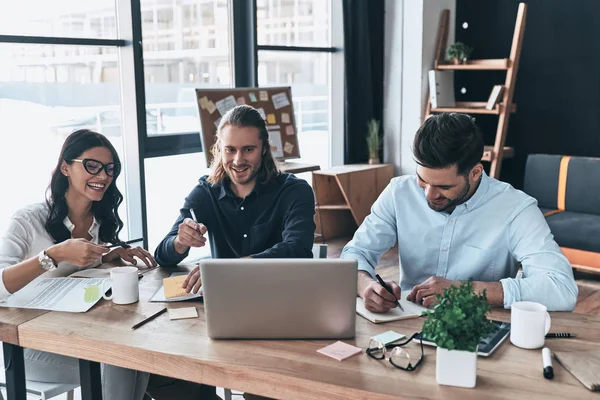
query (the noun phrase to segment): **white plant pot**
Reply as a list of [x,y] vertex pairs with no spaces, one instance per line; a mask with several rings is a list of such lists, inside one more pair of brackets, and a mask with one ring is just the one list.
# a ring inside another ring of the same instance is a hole
[[437,347],[436,354],[436,380],[438,384],[445,385],[472,388],[476,386],[477,370],[477,352],[473,352],[456,350],[449,350]]

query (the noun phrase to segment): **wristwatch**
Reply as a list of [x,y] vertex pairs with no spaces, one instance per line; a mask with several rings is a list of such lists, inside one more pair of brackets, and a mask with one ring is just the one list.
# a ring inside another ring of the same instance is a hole
[[45,251],[43,251],[39,253],[38,258],[40,265],[44,270],[49,271],[53,269],[57,268],[57,266],[55,262],[52,258],[47,255]]

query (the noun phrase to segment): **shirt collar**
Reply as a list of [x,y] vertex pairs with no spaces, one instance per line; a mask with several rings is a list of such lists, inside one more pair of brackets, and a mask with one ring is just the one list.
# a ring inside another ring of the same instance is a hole
[[[224,179],[220,186],[220,193],[218,199],[219,200],[223,199],[225,196],[236,197],[238,197],[233,193],[232,193],[229,187],[230,183],[229,179]],[[251,191],[247,197],[249,197],[255,194],[258,196],[262,189],[262,185],[258,182],[256,182],[255,186],[252,191]]]
[[[100,225],[98,221],[96,219],[94,215],[92,224],[89,229],[88,232],[92,237],[95,237]],[[72,234],[72,232],[75,226],[74,225],[71,221],[68,216],[66,216],[63,221],[63,223]]]
[[471,211],[477,207],[487,192],[489,187],[489,178],[483,170],[478,188],[470,199],[464,203],[467,211]]

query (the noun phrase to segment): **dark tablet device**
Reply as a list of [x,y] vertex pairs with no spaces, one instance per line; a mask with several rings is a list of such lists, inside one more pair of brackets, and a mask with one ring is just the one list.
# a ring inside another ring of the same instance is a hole
[[[510,323],[493,320],[490,321],[497,326],[497,329],[482,340],[482,342],[479,346],[478,351],[478,355],[486,357],[492,354],[496,349],[508,336],[510,332]],[[436,344],[424,337],[423,339],[421,333],[414,339],[421,340],[423,344],[428,345],[434,346]]]

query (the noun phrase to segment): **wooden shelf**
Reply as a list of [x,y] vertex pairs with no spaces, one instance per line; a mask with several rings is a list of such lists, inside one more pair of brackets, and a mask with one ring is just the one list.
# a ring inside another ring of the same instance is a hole
[[507,70],[510,65],[510,59],[506,58],[501,59],[490,59],[470,60],[463,64],[450,64],[440,63],[436,62],[434,68],[438,70]]
[[[450,112],[454,112],[470,114],[479,114],[500,115],[504,110],[504,106],[502,103],[496,104],[495,108],[491,110],[486,109],[485,107],[487,103],[485,102],[456,102],[456,107],[444,107],[432,108],[431,111],[433,113]],[[510,112],[512,113],[516,112],[516,104],[513,103]]]
[[[484,152],[482,157],[482,161],[492,161],[493,150],[493,146],[484,146]],[[503,149],[503,158],[510,158],[514,157],[514,148],[506,146]]]
[[315,209],[322,210],[350,210],[350,206],[346,204],[329,204],[327,205],[317,205],[316,204]]

